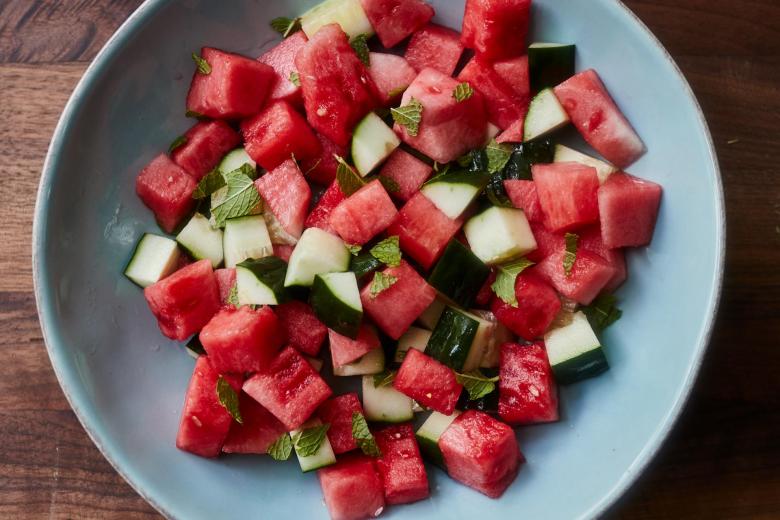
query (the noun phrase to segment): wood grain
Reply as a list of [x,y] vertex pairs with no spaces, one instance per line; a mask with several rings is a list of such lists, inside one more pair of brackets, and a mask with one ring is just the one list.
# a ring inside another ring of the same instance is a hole
[[[728,259],[722,306],[712,345],[685,414],[650,469],[607,518],[644,520],[720,518],[780,519],[780,356],[780,197],[780,3],[776,0],[632,0],[627,3],[668,48],[686,74],[702,104],[716,142],[725,184],[728,213]],[[139,4],[139,0],[0,0],[0,168],[7,188],[0,192],[0,219],[4,224],[0,251],[0,416],[0,518],[160,518],[118,475],[90,442],[61,394],[44,349],[33,298],[29,256],[33,204],[43,159],[60,111],[90,59],[120,23]]]

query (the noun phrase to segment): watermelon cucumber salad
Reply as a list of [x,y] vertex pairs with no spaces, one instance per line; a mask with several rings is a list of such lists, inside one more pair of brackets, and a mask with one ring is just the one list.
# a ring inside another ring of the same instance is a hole
[[[183,342],[197,361],[186,394],[176,446],[195,455],[266,454],[281,462],[295,455],[303,473],[316,470],[329,513],[335,520],[377,517],[387,505],[424,500],[430,493],[424,458],[457,481],[495,499],[504,494],[524,461],[513,428],[559,420],[557,387],[593,377],[609,368],[599,333],[622,315],[613,293],[627,278],[624,249],[647,245],[652,239],[662,188],[623,171],[644,153],[644,145],[592,68],[577,72],[574,43],[527,42],[532,0],[467,0],[461,32],[433,23],[434,9],[421,0],[327,0],[297,18],[276,18],[270,23],[283,39],[258,59],[207,47],[194,54],[195,70],[186,102],[187,115],[198,121],[137,175],[136,191],[166,234],[143,234],[124,274],[141,288],[164,336]],[[587,154],[555,142],[563,127],[574,127],[593,150]],[[334,396],[332,384],[353,380],[355,391]]]

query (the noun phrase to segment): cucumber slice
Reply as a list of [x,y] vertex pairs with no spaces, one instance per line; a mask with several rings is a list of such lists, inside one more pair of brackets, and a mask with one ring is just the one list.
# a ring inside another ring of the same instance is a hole
[[367,375],[362,377],[362,385],[363,405],[365,416],[368,421],[384,422],[389,423],[400,423],[412,420],[414,415],[412,408],[413,403],[412,399],[395,389],[392,385],[377,387],[374,384],[374,376]]
[[382,348],[377,348],[370,351],[354,362],[338,367],[333,367],[333,374],[340,377],[363,375],[371,375],[380,373],[385,370],[385,355]]
[[554,131],[568,124],[570,120],[568,115],[556,97],[552,89],[548,88],[540,92],[534,97],[529,106],[524,125],[524,140],[529,141]]
[[259,259],[273,254],[273,247],[262,215],[252,215],[228,220],[225,226],[223,237],[223,246],[225,265],[229,268],[233,268],[239,263],[249,258]]
[[433,330],[438,322],[446,306],[446,305],[440,298],[436,298],[422,314],[417,319],[418,323],[429,330]]
[[285,283],[285,287],[298,286],[309,286],[313,284],[315,275],[336,272],[342,272],[347,270],[349,266],[351,255],[341,239],[336,236],[318,228],[308,228],[303,233],[290,257]]
[[354,131],[351,149],[353,161],[358,172],[364,177],[387,158],[400,144],[400,140],[393,130],[375,113],[369,113],[357,126]]
[[425,353],[456,371],[465,372],[477,368],[482,358],[485,341],[485,328],[480,318],[447,306],[442,314],[426,346]]
[[494,206],[470,219],[464,227],[464,232],[473,253],[486,264],[493,265],[505,262],[523,256],[536,249],[537,245],[534,237],[524,212],[518,209],[497,207]]
[[571,322],[566,325],[548,332],[544,338],[550,364],[558,384],[567,384],[572,383],[595,376],[607,370],[609,366],[599,341],[592,329],[584,313],[578,311],[572,315]]
[[498,321],[492,312],[486,310],[476,309],[471,309],[470,313],[492,324],[493,328],[492,335],[485,346],[480,364],[480,368],[495,368],[499,366],[500,362],[500,347],[505,343],[514,341],[515,337],[509,329]]
[[150,286],[165,277],[176,269],[180,255],[180,251],[175,240],[165,237],[148,233],[143,235],[138,243],[131,259],[124,272],[125,276],[138,285],[143,288]]
[[431,331],[412,326],[399,338],[397,347],[394,358],[394,361],[401,364],[407,352],[410,348],[414,348],[423,352],[424,352],[432,333]]
[[426,183],[420,190],[436,207],[451,219],[457,219],[483,190],[490,180],[490,176],[484,172],[472,172],[464,170],[448,173],[435,177]]
[[603,161],[562,145],[556,145],[554,155],[554,162],[558,163],[563,162],[576,162],[596,169],[600,183],[603,184],[608,178],[612,174],[619,170],[607,162]]
[[370,252],[366,251],[358,254],[359,255],[351,257],[349,270],[355,273],[357,278],[361,279],[379,269],[384,265],[381,261],[376,259]]
[[312,38],[321,27],[329,24],[336,23],[340,25],[342,29],[351,39],[362,34],[370,36],[374,34],[374,30],[359,0],[326,0],[312,8],[301,16],[301,27],[308,38]]
[[545,89],[554,87],[573,76],[575,71],[575,59],[576,47],[572,44],[548,43],[534,43],[529,46],[528,51],[529,79],[532,92],[538,92]]
[[[299,454],[297,449],[295,450],[302,472],[307,473],[336,463],[336,458],[328,438],[326,435],[319,449],[314,455],[303,457]],[[322,422],[318,419],[311,419],[298,429],[290,432],[290,436],[294,439],[297,434],[307,429],[322,425]]]
[[224,174],[228,173],[240,168],[245,164],[249,164],[252,168],[256,170],[256,163],[249,155],[243,147],[239,147],[226,154],[218,166],[217,169]]
[[453,414],[448,416],[437,412],[433,412],[417,431],[416,436],[421,451],[440,467],[444,467],[444,461],[443,456],[438,446],[438,442],[441,436],[458,416],[462,413],[456,410]]
[[464,314],[478,323],[478,327],[470,348],[469,353],[463,366],[463,372],[469,372],[475,370],[480,367],[486,351],[490,348],[490,344],[494,341],[495,332],[497,325],[497,321],[491,321],[473,313],[469,312],[464,312]]
[[471,306],[475,298],[490,274],[490,269],[467,247],[457,240],[453,239],[447,246],[428,279],[429,284],[457,304],[465,308]]
[[313,309],[320,320],[327,326],[340,334],[353,338],[357,337],[363,315],[363,310],[356,278],[353,272],[337,273],[319,274],[315,276],[311,292],[311,302]]
[[236,266],[236,279],[238,300],[240,305],[277,305],[288,300],[289,296],[284,286],[287,264],[281,259],[273,256],[257,259],[247,259]]
[[198,260],[207,259],[211,261],[213,268],[217,268],[223,261],[223,234],[222,230],[212,228],[209,219],[199,213],[195,213],[188,223],[177,236],[176,240],[182,248],[186,251],[194,258]]

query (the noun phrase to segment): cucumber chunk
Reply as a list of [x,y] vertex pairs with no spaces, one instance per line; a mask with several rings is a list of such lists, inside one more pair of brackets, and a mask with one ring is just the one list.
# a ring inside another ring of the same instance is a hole
[[450,307],[446,307],[430,337],[425,350],[426,354],[458,372],[467,372],[478,368],[488,341],[492,332],[491,324],[479,317]]
[[619,169],[606,162],[559,144],[555,146],[554,158],[554,162],[558,163],[563,162],[576,162],[596,169],[600,183],[604,184],[611,174],[615,173]]
[[342,272],[348,269],[351,256],[343,241],[338,237],[318,228],[308,228],[303,233],[291,255],[285,281],[285,287],[298,286],[310,287],[313,283],[315,275],[336,272]]
[[223,237],[224,260],[226,267],[233,268],[239,263],[249,258],[259,259],[273,254],[273,247],[262,215],[253,215],[227,220]]
[[[295,450],[302,472],[307,473],[336,463],[336,458],[328,438],[327,434],[317,452],[310,456],[304,457],[299,454],[297,448]],[[290,436],[294,439],[297,434],[307,429],[322,425],[322,422],[318,419],[311,419],[298,429],[290,432]]]
[[529,79],[532,92],[538,92],[545,89],[554,87],[573,76],[575,71],[575,59],[576,47],[572,44],[548,43],[534,43],[529,46],[528,51]]
[[377,259],[368,251],[364,251],[351,258],[349,269],[350,271],[354,272],[357,278],[361,279],[379,269],[384,265],[381,261]]
[[442,435],[455,419],[459,416],[461,412],[456,410],[453,414],[448,416],[434,411],[416,432],[416,437],[418,441],[421,451],[440,467],[444,467],[444,461],[443,456],[438,446],[438,441]]
[[552,89],[548,88],[540,92],[534,97],[529,106],[524,125],[524,140],[529,141],[554,131],[568,124],[570,120],[568,115],[556,97]]
[[428,330],[412,326],[399,338],[397,347],[394,358],[394,361],[398,363],[402,363],[405,356],[410,348],[414,348],[423,352],[425,351],[427,344],[430,339],[432,332]]
[[549,331],[544,338],[550,364],[558,384],[569,384],[595,376],[607,370],[609,366],[599,341],[591,327],[584,313],[578,311],[572,315],[570,323]]
[[374,378],[371,374],[362,377],[362,385],[363,405],[365,416],[368,421],[384,422],[389,423],[402,423],[413,419],[412,399],[398,391],[392,385],[377,387],[374,384]]
[[319,274],[315,276],[311,292],[311,303],[315,313],[324,324],[338,333],[356,339],[363,316],[363,310],[356,278],[353,272],[337,273]]
[[249,155],[243,147],[239,147],[226,154],[218,166],[217,169],[224,174],[228,173],[240,168],[245,164],[249,164],[252,168],[256,170],[256,163]]
[[311,8],[301,16],[301,27],[308,38],[312,38],[322,26],[334,23],[339,24],[344,32],[348,35],[350,39],[362,34],[370,36],[374,34],[373,28],[359,0],[326,0]]
[[457,171],[434,177],[423,186],[420,191],[443,213],[453,220],[459,218],[468,207],[482,191],[490,180],[490,176],[484,172],[472,172],[464,170]]
[[440,259],[435,266],[428,279],[429,284],[457,304],[465,308],[471,306],[475,298],[490,274],[490,269],[467,247],[454,238],[446,247]]
[[333,368],[334,375],[341,377],[363,375],[371,375],[380,373],[385,370],[385,355],[382,348],[377,348],[370,351],[354,362],[338,367]]
[[536,249],[537,245],[534,237],[524,212],[518,209],[497,207],[494,206],[470,219],[464,227],[464,232],[473,253],[486,264],[493,265],[505,262],[523,256]]
[[143,235],[138,243],[131,259],[123,273],[136,284],[143,288],[150,286],[173,272],[178,264],[180,252],[176,241],[166,237],[147,233]]
[[219,229],[212,228],[209,219],[199,213],[195,213],[186,226],[181,230],[176,239],[180,246],[194,258],[198,260],[207,259],[211,261],[213,268],[217,268],[222,263],[224,258],[223,251],[223,232]]
[[513,333],[504,325],[500,323],[492,312],[486,310],[472,309],[470,313],[492,324],[493,328],[492,333],[484,349],[482,359],[480,363],[480,368],[495,368],[499,367],[500,361],[500,347],[505,343],[514,341],[515,337]]
[[364,177],[387,158],[400,144],[400,140],[393,130],[375,113],[369,113],[357,126],[354,131],[351,149],[353,161],[358,172]]
[[257,259],[247,259],[236,266],[236,279],[238,300],[240,305],[277,305],[288,300],[289,296],[284,286],[287,264],[281,259],[274,256]]

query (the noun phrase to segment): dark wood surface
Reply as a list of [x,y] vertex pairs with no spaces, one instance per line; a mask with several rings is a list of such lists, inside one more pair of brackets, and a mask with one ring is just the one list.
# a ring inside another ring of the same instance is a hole
[[[703,369],[685,413],[651,468],[607,517],[625,519],[780,518],[780,198],[780,0],[630,0],[626,3],[649,25],[679,63],[703,105],[717,147],[725,183],[728,217],[728,253],[726,279],[718,324]],[[141,3],[136,0],[0,0],[0,168],[4,189],[0,191],[0,425],[0,518],[155,518],[159,517],[113,470],[94,447],[67,404],[50,367],[38,325],[31,280],[30,245],[33,205],[43,159],[60,111],[88,63],[117,26]]]

